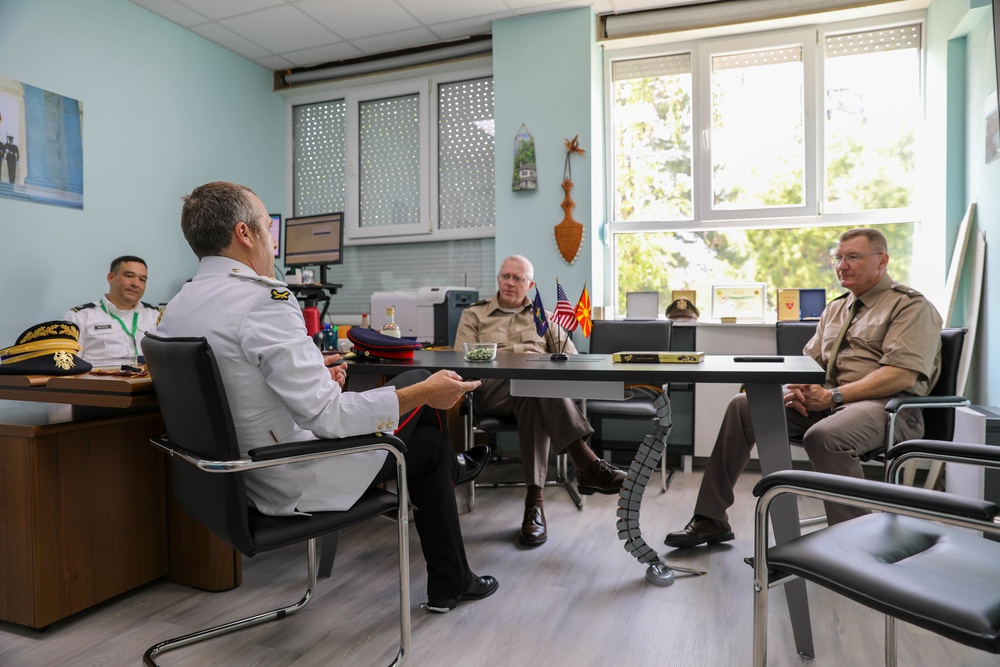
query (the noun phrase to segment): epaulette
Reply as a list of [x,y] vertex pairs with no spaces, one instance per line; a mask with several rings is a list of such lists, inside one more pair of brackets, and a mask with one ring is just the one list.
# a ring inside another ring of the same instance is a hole
[[916,290],[904,285],[898,283],[894,283],[890,288],[895,291],[906,295],[911,298],[923,298],[923,294]]
[[488,303],[490,299],[483,299],[481,300],[470,304],[470,306],[473,306],[484,305]]
[[74,312],[78,312],[85,309],[97,307],[97,304],[93,302],[89,302],[72,308],[70,309]]
[[846,292],[831,300],[831,303],[837,300],[844,299],[849,296],[850,292]]

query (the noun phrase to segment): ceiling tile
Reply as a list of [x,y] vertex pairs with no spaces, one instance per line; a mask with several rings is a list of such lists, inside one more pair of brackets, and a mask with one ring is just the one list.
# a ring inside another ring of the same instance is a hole
[[349,40],[398,31],[420,26],[420,23],[394,0],[364,0],[364,11],[358,11],[358,5],[353,3],[349,6],[324,0],[305,0],[294,4],[297,8],[309,15],[344,39]]
[[277,71],[294,68],[296,64],[280,56],[271,55],[260,58],[256,58],[255,62],[264,67],[273,71]]
[[399,32],[355,40],[351,42],[366,54],[373,54],[404,49],[439,42],[439,38],[426,28],[418,28]]
[[508,11],[508,7],[503,0],[435,0],[431,3],[427,0],[397,0],[397,2],[410,12],[422,23],[427,25],[477,17],[495,14]]
[[223,27],[216,23],[206,23],[201,25],[192,27],[191,30],[204,37],[247,58],[254,59],[271,54],[268,50]]
[[223,20],[219,23],[271,51],[278,54],[320,46],[341,40],[327,29],[290,5],[281,6]]
[[132,2],[158,15],[183,27],[188,27],[208,21],[208,18],[174,0],[132,0]]
[[493,15],[466,20],[435,24],[428,27],[439,37],[444,40],[449,40],[476,35],[491,34],[492,30],[492,22],[501,19],[510,18],[514,16],[511,12],[504,12]]
[[293,52],[280,54],[282,57],[290,61],[297,67],[304,67],[331,62],[336,62],[365,55],[358,48],[346,42]]
[[283,0],[180,0],[186,5],[211,19],[216,20],[230,17],[284,4]]

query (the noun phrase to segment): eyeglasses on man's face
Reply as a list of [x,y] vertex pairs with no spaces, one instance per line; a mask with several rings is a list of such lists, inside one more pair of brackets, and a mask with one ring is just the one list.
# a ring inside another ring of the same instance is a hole
[[517,284],[524,284],[531,281],[526,277],[514,274],[506,273],[500,273],[497,278],[502,282],[507,282],[511,281]]
[[845,255],[835,254],[830,257],[831,264],[835,267],[839,265],[843,262],[853,265],[862,259],[863,257],[884,254],[880,252],[873,252],[869,253],[853,253]]

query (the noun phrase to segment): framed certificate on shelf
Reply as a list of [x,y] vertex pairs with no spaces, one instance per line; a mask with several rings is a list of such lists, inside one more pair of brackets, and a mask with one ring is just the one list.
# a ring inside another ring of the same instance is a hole
[[713,285],[712,290],[711,316],[713,320],[720,320],[744,322],[760,322],[764,320],[766,299],[766,283],[751,283],[739,285]]

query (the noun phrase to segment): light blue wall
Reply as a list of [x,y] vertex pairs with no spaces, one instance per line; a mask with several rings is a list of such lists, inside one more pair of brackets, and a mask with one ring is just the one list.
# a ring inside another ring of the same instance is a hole
[[[600,303],[602,288],[598,282],[602,277],[600,230],[603,219],[602,195],[596,175],[602,172],[601,66],[596,39],[596,18],[589,8],[511,19],[495,23],[493,29],[496,142],[496,266],[507,256],[520,253],[532,260],[543,303],[551,310],[555,305],[555,283],[557,276],[574,305],[586,281],[594,303]],[[585,226],[583,246],[572,266],[559,255],[553,229],[563,219],[561,186],[566,153],[564,141],[577,135],[587,155],[572,157],[574,219]],[[515,136],[523,122],[534,137],[538,172],[538,190],[511,192]],[[576,335],[577,345],[584,348],[582,336]]]
[[[989,288],[1000,280],[1000,266],[990,260],[1000,236],[1000,159],[987,165],[984,157],[985,135],[984,105],[986,99],[996,88],[992,19],[989,0],[934,0],[928,9],[927,36],[927,112],[930,150],[929,161],[938,171],[932,182],[945,183],[938,214],[947,221],[947,257],[941,260],[949,263],[961,220],[969,203],[975,203],[977,227],[985,232],[987,241],[986,266],[972,369],[966,393],[978,404],[1000,405],[1000,352],[990,342],[1000,327],[1000,291]],[[966,271],[958,302],[964,302],[969,292],[969,269],[972,259],[971,248],[965,259]],[[961,325],[968,322],[969,315],[960,304],[951,323]]]
[[198,184],[211,180],[232,180],[251,186],[269,207],[279,212],[285,200],[284,99],[272,92],[272,73],[125,0],[1,0],[0,5],[0,75],[80,100],[83,104],[84,202],[83,211],[0,198],[0,265],[4,282],[0,294],[0,348],[37,321],[60,318],[69,307],[96,298],[107,290],[105,278],[111,258],[126,253],[142,256],[149,265],[149,284],[144,300],[154,303],[168,300],[196,269],[196,263],[179,230],[180,197]]

